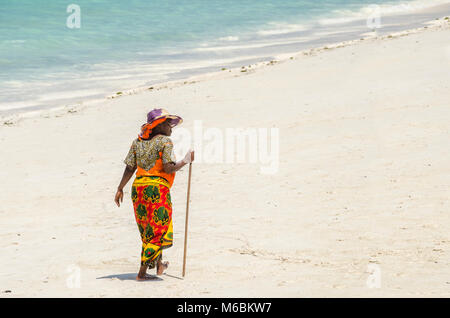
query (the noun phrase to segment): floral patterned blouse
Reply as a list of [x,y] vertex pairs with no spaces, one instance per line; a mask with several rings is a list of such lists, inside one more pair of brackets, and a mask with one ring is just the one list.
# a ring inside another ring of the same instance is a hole
[[[148,140],[139,140],[138,138],[134,140],[126,157],[124,163],[132,168],[136,168],[137,166],[147,171],[151,170],[154,166],[157,160],[162,158],[162,163],[165,164],[171,162],[176,163],[176,160],[173,149],[173,144],[171,140],[168,136],[162,135],[158,135]],[[162,157],[160,158],[160,152]]]

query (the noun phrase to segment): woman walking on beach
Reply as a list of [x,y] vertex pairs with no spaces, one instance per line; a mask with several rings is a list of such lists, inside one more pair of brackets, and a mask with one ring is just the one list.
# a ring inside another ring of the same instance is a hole
[[156,267],[157,275],[161,275],[168,266],[168,262],[162,262],[162,250],[171,247],[173,240],[172,217],[172,205],[170,193],[170,189],[174,181],[175,173],[188,163],[192,162],[194,158],[194,152],[189,150],[183,160],[176,162],[173,150],[173,144],[170,138],[172,128],[182,123],[182,117],[171,115],[164,109],[153,109],[147,116],[147,122],[141,126],[141,133],[133,142],[124,162],[126,166],[115,196],[115,201],[118,207],[123,200],[123,189],[137,169],[136,176],[131,189],[131,195],[137,224],[142,241],[140,269],[136,280],[147,280],[153,277],[146,274],[147,268],[152,269]]

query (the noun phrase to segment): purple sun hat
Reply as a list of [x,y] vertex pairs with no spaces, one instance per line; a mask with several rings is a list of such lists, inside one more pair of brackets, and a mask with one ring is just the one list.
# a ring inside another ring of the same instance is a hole
[[154,109],[147,114],[147,124],[151,124],[160,119],[164,118],[168,121],[172,128],[182,123],[183,119],[179,116],[175,115],[171,115],[167,110],[161,108],[159,109]]
[[168,110],[162,109],[154,109],[147,114],[147,123],[144,123],[141,127],[141,131],[138,137],[141,140],[147,140],[149,139],[153,129],[161,123],[167,121],[172,128],[182,123],[182,118],[178,116],[169,114]]

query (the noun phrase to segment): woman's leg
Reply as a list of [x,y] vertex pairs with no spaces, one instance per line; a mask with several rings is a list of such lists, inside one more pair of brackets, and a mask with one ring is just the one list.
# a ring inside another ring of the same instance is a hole
[[162,258],[161,256],[158,260],[157,265],[157,275],[162,275],[165,269],[166,270],[168,268],[169,262],[165,261],[167,262],[162,262]]
[[138,280],[144,280],[148,279],[148,275],[146,274],[147,268],[147,266],[146,265],[142,265],[140,268],[139,272],[136,278]]

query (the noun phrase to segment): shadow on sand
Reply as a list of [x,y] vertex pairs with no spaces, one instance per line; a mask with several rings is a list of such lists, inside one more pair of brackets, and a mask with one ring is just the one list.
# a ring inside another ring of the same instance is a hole
[[[99,279],[112,279],[127,280],[131,280],[136,281],[136,279],[137,273],[127,273],[125,274],[116,274],[100,277],[96,278]],[[152,276],[152,279],[145,281],[162,281],[163,279],[154,275],[150,275]]]

